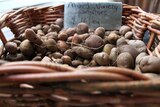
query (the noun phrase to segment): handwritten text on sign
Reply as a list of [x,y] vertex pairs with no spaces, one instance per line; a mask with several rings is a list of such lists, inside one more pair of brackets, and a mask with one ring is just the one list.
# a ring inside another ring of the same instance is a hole
[[112,30],[117,29],[121,26],[122,20],[122,3],[118,2],[103,2],[99,3],[91,2],[93,3],[87,2],[80,2],[74,3],[76,2],[65,3],[64,21],[64,27],[67,28],[76,26],[78,23],[83,22],[87,23],[91,28],[96,28],[100,26],[103,27],[108,30]]

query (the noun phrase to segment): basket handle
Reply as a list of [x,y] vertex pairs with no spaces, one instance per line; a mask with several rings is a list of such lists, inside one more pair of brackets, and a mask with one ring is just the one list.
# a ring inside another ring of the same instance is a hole
[[7,17],[8,19],[9,14],[5,14],[1,17],[0,18],[0,38],[2,41],[4,45],[7,41],[1,29],[4,27],[5,27],[6,22],[5,24]]

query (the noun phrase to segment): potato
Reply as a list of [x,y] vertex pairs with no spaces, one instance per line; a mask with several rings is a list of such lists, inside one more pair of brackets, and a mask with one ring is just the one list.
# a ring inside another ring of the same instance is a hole
[[90,61],[86,59],[83,61],[83,65],[87,65],[91,62]]
[[14,54],[9,54],[6,56],[6,60],[11,61],[22,61],[26,59],[24,55],[20,53],[16,54],[12,55]]
[[65,31],[68,36],[73,36],[76,32],[76,28],[69,28]]
[[110,53],[113,47],[114,49],[115,46],[111,44],[106,44],[103,49],[103,52],[108,53],[106,54],[110,55]]
[[17,44],[13,42],[7,42],[5,45],[5,47],[6,51],[10,53],[11,54],[16,54],[18,50],[17,48]]
[[110,63],[109,55],[108,54],[104,52],[102,52],[94,54],[93,58],[95,62],[99,65],[104,66],[108,66]]
[[50,26],[48,25],[44,25],[42,28],[43,33],[46,34],[47,34],[47,33],[50,28]]
[[57,44],[59,51],[60,49],[60,52],[64,53],[66,50],[70,48],[71,47],[67,44],[65,43],[67,42],[63,41],[59,40],[58,42],[57,40]]
[[116,43],[116,46],[119,47],[123,45],[127,45],[128,44],[125,38],[123,37],[122,37],[118,39]]
[[29,28],[25,30],[25,37],[34,44],[41,45],[43,42],[42,41],[36,34],[32,29]]
[[37,30],[41,30],[42,29],[42,25],[40,24],[39,24],[35,26]]
[[57,32],[50,32],[45,35],[48,39],[52,39],[57,40],[58,36]]
[[40,37],[45,35],[43,31],[42,30],[38,30],[37,33],[37,35],[40,39]]
[[13,40],[13,42],[17,44],[18,47],[21,43],[21,41],[19,40],[15,40],[17,39]]
[[110,36],[108,35],[112,32],[110,31],[106,31],[105,34],[105,36]]
[[33,56],[35,54],[34,50],[34,46],[33,45],[30,41],[26,39],[26,40],[23,41],[20,45],[20,50],[23,54],[24,55],[29,56]]
[[125,38],[130,40],[131,39],[133,38],[133,32],[129,31],[124,35]]
[[36,52],[41,54],[44,55],[45,55],[45,54],[47,51],[46,45],[44,43],[40,45],[36,45],[35,48]]
[[63,32],[60,32],[58,35],[58,39],[61,40],[66,41],[68,37],[67,33]]
[[158,57],[152,56],[145,56],[141,59],[140,64],[140,66],[139,66],[142,73],[155,73],[160,74],[160,59]]
[[79,34],[81,34],[88,33],[89,29],[88,25],[85,23],[79,23],[76,28],[76,32]]
[[99,27],[95,29],[97,30],[94,31],[94,34],[99,36],[103,38],[105,35],[105,29],[103,27]]
[[95,60],[91,60],[89,64],[88,65],[89,67],[93,67],[97,66],[97,62],[96,64]]
[[69,49],[65,51],[64,54],[65,55],[67,55],[71,57],[71,59],[74,59],[76,57],[76,53],[72,50],[74,49]]
[[55,40],[53,39],[47,39],[49,40],[45,40],[44,43],[46,47],[49,51],[54,52],[58,50],[58,48]]
[[71,36],[67,38],[67,42],[72,42],[72,40],[73,36]]
[[135,60],[139,53],[136,49],[135,47],[128,45],[124,45],[119,48],[120,49],[120,53],[127,52],[131,54],[134,60]]
[[140,40],[131,40],[127,43],[130,45],[136,48],[139,53],[144,52],[146,52],[147,48],[144,42]]
[[137,63],[135,64],[140,64],[140,62],[144,56],[147,56],[147,53],[143,52],[141,53],[137,56],[135,62]]
[[54,52],[53,54],[52,52],[52,57],[56,59],[61,58],[63,55],[59,52]]
[[124,36],[127,32],[131,30],[132,29],[128,26],[124,25],[120,28],[119,33],[122,34]]
[[117,58],[117,67],[127,68],[131,68],[132,70],[134,67],[134,60],[131,54],[127,52],[124,52],[120,54]]
[[79,44],[82,42],[82,41],[78,34],[75,33],[72,39],[72,43]]
[[72,60],[71,59],[69,56],[65,55],[61,57],[61,58],[63,62],[63,64],[66,64],[71,65]]
[[112,63],[112,65],[116,65],[116,61],[118,56],[119,56],[120,52],[119,48],[113,47],[115,48],[112,48],[110,53],[109,56],[110,59]]
[[50,30],[49,28],[48,33],[51,32],[57,32],[58,33],[61,29],[62,28],[58,25],[52,24],[50,26]]
[[16,38],[17,40],[24,41],[26,39],[25,34],[26,33],[23,33],[21,34],[17,37]]
[[73,68],[74,67],[78,67],[78,66],[83,64],[83,62],[79,60],[73,60],[72,63]]
[[55,24],[60,26],[62,29],[63,27],[64,20],[61,18],[57,18],[55,22]]
[[49,63],[47,62],[52,62],[51,58],[50,58],[46,56],[42,58],[44,59],[41,60],[41,62],[46,62]]
[[80,35],[79,36],[82,41],[84,41],[91,35],[89,33],[85,33]]
[[90,59],[91,59],[94,53],[92,53],[94,52],[89,49],[84,47],[76,46],[72,48],[75,53],[79,56],[83,58]]
[[104,43],[103,39],[99,36],[95,35],[92,35],[88,37],[85,41],[85,45],[92,48],[98,48],[104,45]]
[[107,41],[108,39],[108,42],[112,44],[116,44],[116,42],[119,38],[119,35],[115,34],[117,33],[111,32],[108,36]]
[[36,34],[37,32],[37,28],[34,26],[30,28],[35,32]]
[[59,58],[57,59],[55,59],[54,62],[59,64],[63,64],[63,60]]

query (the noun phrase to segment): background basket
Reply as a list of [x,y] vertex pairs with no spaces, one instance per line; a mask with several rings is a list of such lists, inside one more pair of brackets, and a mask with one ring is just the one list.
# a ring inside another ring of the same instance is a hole
[[[160,100],[160,83],[159,78],[152,79],[138,72],[131,70],[122,68],[114,67],[99,67],[80,69],[75,69],[71,67],[63,65],[59,65],[50,63],[30,62],[23,61],[25,62],[18,62],[8,63],[1,65],[0,70],[0,102],[1,107],[55,107],[97,107],[143,107],[159,107],[160,105],[159,98]],[[30,7],[12,11],[5,14],[0,18],[0,29],[4,28],[5,26],[9,27],[15,36],[15,38],[22,34],[26,28],[32,27],[33,25],[42,24],[50,24],[54,22],[57,18],[63,18],[63,13],[64,7],[62,4],[61,6],[37,7]],[[136,6],[132,6],[124,4],[123,7],[123,25],[127,24],[131,27],[136,39],[143,39],[145,32],[149,32],[150,37],[149,41],[147,45],[150,55],[154,49],[157,49],[157,57],[159,54],[159,48],[157,47],[159,42],[158,35],[160,35],[160,30],[156,29],[153,25],[155,22],[159,22],[160,19],[158,15],[147,13],[142,10]],[[7,41],[1,30],[0,31],[0,37],[4,45]]]

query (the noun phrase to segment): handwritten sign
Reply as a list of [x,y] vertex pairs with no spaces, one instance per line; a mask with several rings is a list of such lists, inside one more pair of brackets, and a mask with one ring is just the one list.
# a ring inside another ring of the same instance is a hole
[[100,3],[94,2],[70,2],[65,4],[64,19],[64,27],[67,28],[76,26],[78,23],[83,22],[87,23],[88,24],[90,28],[96,28],[100,26],[103,27],[108,30],[115,30],[120,28],[122,21],[122,3],[118,2],[98,2]]

